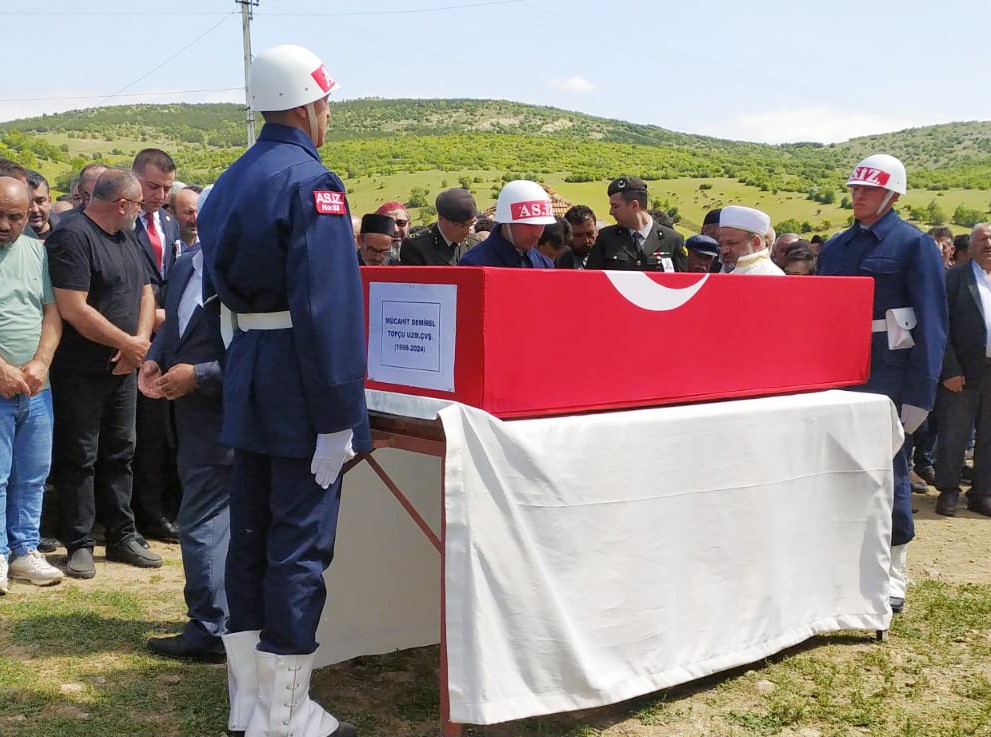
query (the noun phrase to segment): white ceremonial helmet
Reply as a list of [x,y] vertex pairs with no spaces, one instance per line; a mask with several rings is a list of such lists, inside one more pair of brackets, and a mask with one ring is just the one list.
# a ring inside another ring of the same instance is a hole
[[310,51],[297,45],[286,44],[273,47],[256,56],[251,65],[249,75],[249,86],[252,110],[259,112],[274,112],[288,110],[321,100],[340,86],[332,77],[320,59]]
[[905,168],[901,161],[895,157],[887,154],[874,154],[865,158],[857,164],[847,181],[847,186],[865,186],[882,188],[900,195],[905,195],[907,186],[907,177]]
[[504,185],[498,196],[494,221],[501,224],[514,223],[545,225],[556,223],[553,211],[553,206],[549,195],[538,183],[528,180],[513,180]]

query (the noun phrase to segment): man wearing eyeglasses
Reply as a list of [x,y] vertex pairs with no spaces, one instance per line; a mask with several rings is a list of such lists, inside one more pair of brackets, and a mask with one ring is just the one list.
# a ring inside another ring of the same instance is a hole
[[427,230],[403,241],[400,253],[400,264],[405,265],[456,265],[466,249],[465,242],[470,234],[478,213],[474,198],[467,189],[456,188],[443,191],[436,197],[435,204],[439,220]]
[[395,222],[397,228],[392,240],[392,245],[391,260],[397,263],[400,257],[400,250],[402,242],[410,235],[411,224],[409,215],[404,204],[397,201],[390,201],[380,206],[375,212],[375,214],[391,217]]
[[48,238],[49,268],[57,306],[64,320],[63,335],[51,368],[55,417],[53,463],[54,480],[58,491],[60,538],[68,550],[67,574],[81,579],[95,576],[93,526],[98,506],[106,529],[106,559],[145,568],[161,567],[162,558],[143,547],[137,537],[131,508],[132,478],[131,466],[135,441],[136,372],[149,348],[156,302],[143,257],[132,232],[144,202],[139,181],[131,171],[110,168],[98,177],[85,211],[62,222]]
[[376,214],[367,214],[362,217],[359,232],[357,237],[359,261],[361,265],[374,266],[390,265],[390,255],[392,248],[392,242],[396,229],[396,224],[392,217]]

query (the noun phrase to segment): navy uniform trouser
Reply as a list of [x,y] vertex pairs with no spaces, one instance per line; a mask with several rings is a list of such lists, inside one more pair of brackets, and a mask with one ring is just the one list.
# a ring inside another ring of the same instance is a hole
[[278,654],[310,654],[317,648],[316,631],[326,598],[323,574],[333,557],[341,490],[341,476],[326,491],[316,484],[310,470],[311,459],[285,458],[235,450],[230,483],[230,541],[226,570],[227,597],[230,611],[229,633],[261,629],[260,650]]
[[910,458],[911,448],[904,444],[893,457],[894,493],[892,537],[892,546],[906,544],[914,538],[914,523],[911,506],[910,467]]
[[[906,441],[893,458],[894,494],[892,516],[892,537],[891,544],[894,546],[906,544],[914,538],[914,522],[911,506],[910,466],[912,449]],[[897,374],[879,377],[874,374],[886,374],[882,368],[872,372],[871,380],[868,384],[849,388],[855,391],[864,391],[885,394],[895,403],[898,413],[902,412],[900,400],[882,389],[887,385],[901,386],[901,380],[896,378]]]

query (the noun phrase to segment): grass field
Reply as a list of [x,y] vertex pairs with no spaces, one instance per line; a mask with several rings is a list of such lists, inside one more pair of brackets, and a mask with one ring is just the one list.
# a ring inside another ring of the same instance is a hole
[[[931,514],[935,495],[916,499],[920,538],[909,562],[918,583],[911,586],[907,611],[894,619],[888,640],[879,644],[869,632],[845,631],[817,637],[766,660],[601,709],[465,729],[466,737],[862,737],[991,737],[991,586],[984,556],[988,555],[987,520],[968,513],[951,521]],[[157,546],[167,559],[165,567],[151,574],[97,559],[98,575],[93,581],[71,581],[44,590],[18,583],[0,602],[0,734],[4,737],[222,737],[226,720],[227,699],[225,666],[184,663],[154,657],[143,648],[146,637],[177,631],[184,619],[178,546]],[[362,657],[315,672],[312,693],[358,727],[363,737],[432,737],[438,730],[437,646],[372,657]]]

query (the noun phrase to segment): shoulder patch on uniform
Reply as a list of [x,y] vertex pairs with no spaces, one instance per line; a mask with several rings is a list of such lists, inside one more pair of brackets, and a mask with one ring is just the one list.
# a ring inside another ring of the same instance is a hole
[[332,191],[314,191],[313,193],[316,210],[318,214],[327,215],[345,215],[347,212],[347,205],[344,193]]

